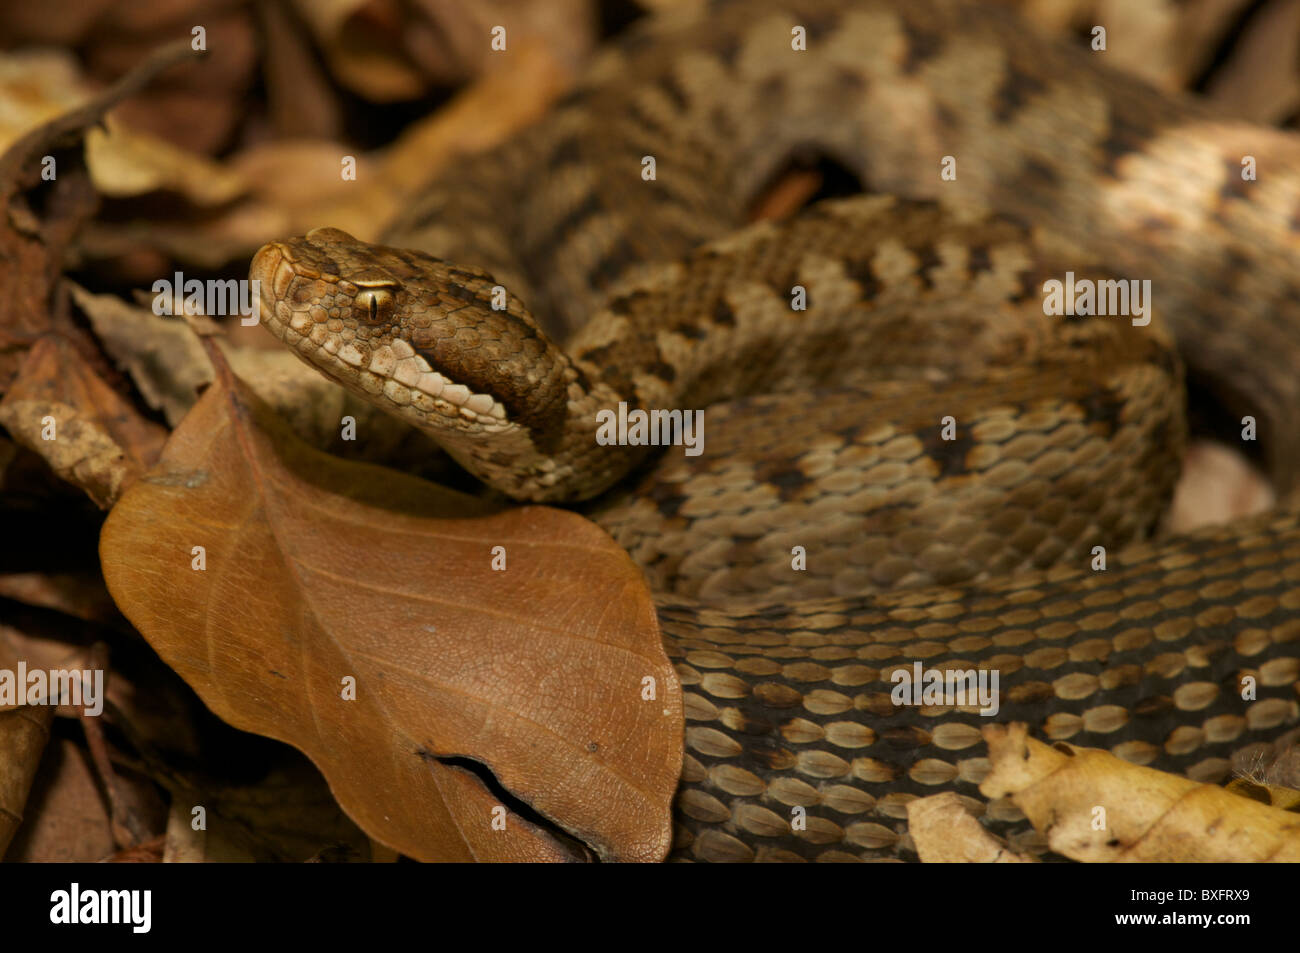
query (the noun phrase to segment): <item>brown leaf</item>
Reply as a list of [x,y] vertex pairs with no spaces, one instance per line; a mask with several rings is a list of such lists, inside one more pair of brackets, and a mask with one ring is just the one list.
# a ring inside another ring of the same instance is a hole
[[[304,862],[325,851],[345,861],[369,861],[371,841],[340,810],[319,772],[299,753],[291,748],[279,747],[272,768],[259,779],[237,783],[218,783],[209,778],[200,790],[184,788],[175,792],[168,821],[164,862]],[[194,829],[194,807],[203,807],[205,822],[201,829]]]
[[87,621],[104,622],[118,618],[118,613],[102,582],[99,571],[78,570],[66,572],[0,572],[0,598],[9,598],[28,605],[47,608]]
[[51,0],[40,4],[6,4],[0,7],[0,34],[15,45],[25,41],[27,45],[72,46],[88,35],[107,10],[113,6],[112,0]]
[[[682,703],[677,679],[664,654],[648,592],[631,560],[596,527],[573,514],[537,506],[494,511],[488,505],[393,471],[338,460],[305,447],[220,364],[217,381],[175,431],[158,466],[123,496],[106,521],[100,547],[105,579],[118,605],[163,657],[230,724],[295,744],[319,766],[343,807],[370,836],[408,855],[427,860],[566,859],[562,841],[518,813],[508,797],[506,831],[493,830],[493,813],[503,800],[455,757],[483,764],[509,793],[609,859],[659,860],[670,846],[669,807],[682,762]],[[205,546],[206,570],[191,569],[194,546]],[[505,549],[506,571],[491,569],[495,545]],[[641,700],[645,678],[656,680],[656,700]],[[356,701],[340,697],[348,676],[355,677]]]
[[6,50],[0,58],[0,151],[6,150],[25,133],[75,107],[89,98],[93,91],[82,79],[78,61],[70,51],[46,48]]
[[[128,126],[113,114],[107,114],[101,127],[88,129],[85,136],[85,162],[98,194],[115,197],[133,196],[156,190],[170,190],[196,206],[209,207],[226,203],[249,190],[238,172],[188,149],[181,148],[160,137]],[[92,98],[96,84],[83,78],[80,61],[71,51],[40,49],[0,53],[0,152],[29,131]]]
[[[417,98],[436,86],[452,85],[496,68],[508,72],[514,67],[510,52],[527,43],[543,44],[571,68],[579,64],[591,48],[596,20],[591,0],[553,0],[545,5],[526,0],[483,0],[474,4],[436,0],[418,0],[398,6],[373,0],[294,0],[294,10],[312,33],[333,75],[344,85],[375,103]],[[493,28],[506,27],[505,50],[493,49]]]
[[54,710],[47,705],[21,707],[0,712],[0,857],[3,856],[22,820],[29,791],[47,741]]
[[[405,207],[414,191],[437,175],[458,157],[487,150],[543,116],[548,106],[571,86],[574,74],[550,49],[539,43],[522,43],[511,55],[511,68],[487,74],[457,94],[448,104],[409,126],[397,140],[383,150],[357,156],[357,176],[355,180],[340,177],[340,158],[351,151],[335,141],[277,141],[246,150],[231,160],[232,167],[253,189],[252,203],[264,213],[272,209],[284,219],[277,228],[245,231],[253,241],[250,253],[270,234],[299,233],[327,222],[368,240],[378,240],[389,221]],[[220,228],[225,236],[236,212],[201,226],[200,237],[209,238]]]
[[1218,70],[1207,91],[1207,96],[1216,108],[1241,120],[1263,123],[1280,123],[1300,110],[1300,0],[1275,0],[1251,17],[1229,60]]
[[103,382],[62,337],[47,336],[31,349],[15,381],[0,403],[0,422],[18,442],[42,456],[59,476],[84,490],[98,506],[108,508],[128,482],[158,459],[166,434],[165,428],[140,416],[130,404]]
[[[85,104],[26,133],[0,156],[0,297],[0,389],[6,387],[16,372],[25,348],[54,324],[88,356],[94,354],[93,341],[60,313],[52,323],[51,316],[57,282],[70,241],[98,204],[81,156],[81,142],[86,128],[100,121],[109,108],[147,83],[156,73],[190,54],[187,42],[160,49],[108,89]],[[57,175],[51,182],[44,177],[47,156],[55,159]]]

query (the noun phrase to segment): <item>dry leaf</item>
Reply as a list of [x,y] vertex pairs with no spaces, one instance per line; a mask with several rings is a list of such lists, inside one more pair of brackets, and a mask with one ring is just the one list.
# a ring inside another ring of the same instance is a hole
[[1216,108],[1241,120],[1265,123],[1279,123],[1296,114],[1300,107],[1300,0],[1275,0],[1252,16],[1243,35],[1234,46],[1232,56],[1216,73],[1206,95]]
[[[341,182],[338,172],[342,150],[336,145],[281,145],[235,160],[259,193],[260,203],[285,209],[290,221],[282,233],[296,234],[327,222],[366,240],[377,240],[394,216],[403,209],[418,188],[435,178],[454,158],[487,150],[544,116],[548,107],[571,86],[575,74],[542,43],[524,43],[512,55],[512,68],[487,74],[428,117],[410,125],[389,148],[358,159],[357,180]],[[311,163],[305,166],[311,179],[332,178],[329,188],[305,192],[298,186],[278,187],[284,180],[304,176],[300,153],[310,148]]]
[[162,861],[165,845],[165,835],[157,835],[149,840],[123,848],[105,859],[104,863],[158,863]]
[[91,129],[86,136],[86,159],[95,187],[104,196],[121,198],[162,190],[173,192],[199,207],[222,205],[248,192],[248,185],[238,172],[199,154],[173,145],[155,136],[134,131],[109,117],[103,129]]
[[1075,860],[1094,862],[1300,862],[1300,817],[1232,794],[1225,789],[1129,763],[1103,750],[1076,747],[1065,743],[1049,746],[1030,737],[1023,722],[1008,726],[992,725],[983,729],[993,769],[979,788],[989,799],[1009,794],[1037,830],[1046,835],[1052,850]]
[[[91,757],[76,742],[56,738],[45,752],[27,800],[26,816],[5,857],[8,862],[100,862],[111,856],[116,848],[108,804],[103,792],[103,779],[95,770]],[[153,783],[138,775],[121,773],[117,778],[117,788],[133,813],[141,817],[147,825],[162,824],[162,806]]]
[[[223,352],[238,376],[291,427],[296,435],[314,447],[352,459],[388,464],[442,482],[454,479],[455,467],[433,439],[330,381],[278,344],[274,349],[225,346]],[[200,391],[213,380],[212,367],[198,338],[185,321],[160,316],[108,294],[93,294],[69,282],[74,302],[88,317],[103,346],[118,366],[126,371],[149,407],[163,411],[168,423],[175,427],[194,404]],[[351,416],[353,423],[348,439],[343,439],[341,422]],[[256,330],[259,340],[272,341],[262,331]]]
[[153,0],[147,3],[114,3],[85,42],[74,45],[85,61],[88,72],[97,79],[118,76],[145,58],[154,47],[180,36],[190,44],[195,26],[204,29],[205,54],[201,61],[192,61],[168,74],[166,82],[155,85],[115,109],[113,114],[130,128],[157,136],[194,153],[213,154],[228,146],[247,119],[247,95],[257,76],[259,48],[250,4],[225,0]]
[[[1300,728],[1296,728],[1267,743],[1261,742],[1233,753],[1233,772],[1244,786],[1254,784],[1270,793],[1266,802],[1293,811],[1291,796],[1286,793],[1300,790]],[[1277,803],[1273,797],[1278,797],[1283,803]]]
[[26,572],[0,573],[0,598],[8,598],[34,606],[48,608],[83,620],[104,622],[119,617],[98,571],[83,570],[56,573],[38,572]]
[[[123,496],[105,524],[100,546],[106,581],[120,607],[168,663],[230,724],[293,743],[318,764],[343,807],[371,837],[419,859],[564,859],[569,849],[496,795],[455,757],[483,764],[509,793],[609,859],[660,859],[669,847],[669,806],[681,766],[683,721],[679,686],[662,648],[650,598],[630,558],[593,525],[574,515],[537,506],[492,512],[484,504],[393,471],[338,460],[307,448],[225,369],[169,440],[160,465]],[[493,546],[504,546],[507,572],[492,571]],[[195,546],[205,546],[206,571],[191,569]],[[491,827],[498,806],[509,814],[504,833]],[[348,677],[356,679],[356,701],[341,698]],[[655,680],[656,700],[641,700],[646,678]]]
[[0,4],[0,35],[16,43],[24,39],[32,45],[72,46],[88,35],[107,10],[113,6],[112,0],[46,0],[38,4]]
[[262,58],[261,65],[270,121],[278,139],[320,138],[341,139],[343,124],[342,105],[331,84],[327,69],[313,46],[312,40],[286,3],[256,4],[254,11],[258,18],[263,49],[275,49],[275,55]]
[[212,380],[211,367],[197,337],[183,321],[164,317],[132,305],[113,295],[92,293],[69,281],[72,297],[79,309],[87,315],[103,347],[118,367],[126,370],[149,407],[162,412],[173,428],[195,402],[199,390]]
[[1256,782],[1246,778],[1235,778],[1225,786],[1225,790],[1232,793],[1281,810],[1300,813],[1300,791],[1290,788],[1277,785]]
[[[157,136],[133,129],[112,115],[107,115],[101,127],[90,128],[85,135],[85,162],[98,193],[119,198],[167,188],[200,207],[226,203],[246,191],[248,186],[236,170],[229,169],[197,153],[176,146]],[[82,79],[79,60],[69,51],[41,49],[12,51],[0,55],[0,151],[6,149],[22,135],[91,99],[95,85]]]
[[[473,4],[437,0],[418,0],[398,7],[373,0],[294,0],[294,9],[311,30],[335,78],[373,103],[417,98],[436,86],[450,86],[491,70],[510,71],[514,66],[510,53],[525,43],[542,43],[571,68],[575,68],[591,49],[596,19],[590,0],[553,0],[545,5],[528,0],[486,0]],[[505,50],[493,48],[493,29],[505,29]]]
[[84,490],[97,505],[107,509],[131,480],[156,460],[166,437],[166,429],[140,416],[132,406],[101,380],[64,339],[50,335],[31,349],[16,379],[0,403],[0,422],[19,443],[43,457],[58,476]]
[[[0,259],[6,266],[0,269],[0,390],[9,385],[26,348],[53,326],[75,343],[84,357],[95,355],[94,343],[60,311],[53,311],[55,292],[63,262],[73,237],[99,204],[81,158],[81,142],[86,128],[100,121],[109,108],[147,83],[154,75],[183,58],[192,57],[186,42],[161,48],[123,78],[85,104],[22,135],[0,158]],[[43,177],[46,155],[55,158],[58,173],[52,182]],[[32,195],[39,192],[40,200],[34,203]]]
[[43,123],[56,118],[89,98],[91,90],[82,80],[78,61],[71,52],[46,48],[9,50],[0,55],[0,152],[5,151],[22,136]]
[[[42,634],[34,634],[23,629],[0,623],[0,671],[14,672],[20,662],[25,663],[27,670],[80,669],[85,654],[80,652],[71,658],[70,653],[75,647],[68,642]],[[12,702],[0,700],[0,711],[22,707],[26,702],[26,696],[20,693]],[[69,715],[79,712],[80,708],[50,706]]]
[[[383,150],[363,154],[338,142],[315,140],[274,141],[238,153],[214,180],[213,198],[227,198],[246,188],[247,194],[214,214],[148,221],[93,221],[81,233],[77,246],[90,257],[103,259],[138,254],[142,245],[204,268],[219,268],[241,257],[246,259],[271,236],[302,233],[326,222],[363,238],[376,239],[419,187],[434,177],[455,157],[488,149],[538,118],[573,82],[573,72],[544,44],[521,42],[511,54],[511,68],[487,74],[425,120],[412,124],[394,144]],[[183,187],[188,174],[201,174],[205,164],[178,158],[170,162],[155,161],[147,176],[158,177],[161,169],[177,169],[177,187]],[[345,154],[356,160],[356,179],[345,179],[339,174]]]
[[923,863],[979,862],[984,863],[1034,863],[1036,859],[1010,850],[979,823],[963,803],[963,799],[954,792],[948,792],[914,800],[907,803],[908,832]]
[[[175,791],[167,823],[164,862],[305,862],[325,851],[342,860],[363,861],[370,859],[370,841],[342,812],[321,776],[304,757],[290,748],[279,748],[280,757],[265,775],[251,783],[216,783],[207,780],[201,790],[183,789]],[[195,830],[194,809],[200,805],[204,810],[204,828]]]
[[107,807],[88,757],[74,741],[57,738],[46,750],[29,794],[26,816],[5,857],[6,862],[98,862],[111,854],[114,848]]
[[47,741],[54,712],[52,706],[38,705],[21,707],[0,712],[0,857],[4,856],[24,816],[24,808]]

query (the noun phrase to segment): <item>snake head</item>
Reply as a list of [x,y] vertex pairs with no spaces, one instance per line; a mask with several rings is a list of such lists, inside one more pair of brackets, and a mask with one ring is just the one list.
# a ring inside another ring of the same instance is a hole
[[450,434],[496,433],[517,424],[535,431],[565,411],[566,363],[521,303],[482,270],[457,266],[424,253],[363,242],[337,228],[316,228],[302,237],[268,243],[257,252],[250,267],[250,279],[258,281],[261,322],[304,360],[345,387],[440,439]]

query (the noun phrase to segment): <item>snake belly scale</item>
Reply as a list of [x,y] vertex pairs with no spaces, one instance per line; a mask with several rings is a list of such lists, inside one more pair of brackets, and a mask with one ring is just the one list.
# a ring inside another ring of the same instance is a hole
[[[675,856],[706,861],[914,858],[905,823],[909,799],[950,789],[972,796],[986,766],[975,707],[894,705],[891,674],[901,667],[997,669],[1002,683],[997,721],[1026,720],[1040,737],[1109,749],[1130,759],[1212,782],[1300,718],[1300,521],[1293,492],[1300,474],[1300,138],[1220,117],[1107,70],[1094,55],[1043,40],[1004,11],[954,0],[723,2],[684,4],[635,28],[540,125],[430,183],[376,245],[329,227],[263,247],[253,261],[266,327],[322,373],[431,434],[467,469],[510,498],[582,504],[640,562],[655,590],[665,643],[686,690],[686,758],[676,809]],[[1255,416],[1267,465],[1286,502],[1271,513],[1175,539],[1151,541],[1158,505],[1169,496],[1182,447],[1184,378],[1236,416]],[[852,169],[870,194],[821,203],[788,222],[743,226],[748,202],[794,152],[814,150]],[[708,408],[704,455],[596,444],[595,413],[623,402],[631,408]],[[1070,273],[1099,281],[1149,279],[1155,321],[1044,315],[1043,281]],[[1013,807],[991,804],[985,822],[1020,845],[1042,849]],[[1241,180],[1242,156],[1257,158],[1259,181]],[[805,27],[808,50],[791,49],[793,27]],[[807,550],[807,570],[792,570],[793,548]],[[794,809],[806,810],[806,830],[791,830]],[[795,286],[807,293],[804,310],[790,308]]]

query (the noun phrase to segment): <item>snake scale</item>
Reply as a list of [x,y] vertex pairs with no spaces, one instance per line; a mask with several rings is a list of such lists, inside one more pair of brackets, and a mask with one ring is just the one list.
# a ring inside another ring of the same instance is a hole
[[[1292,490],[1300,476],[1300,138],[1215,115],[1106,68],[1104,54],[1048,42],[1001,9],[951,0],[722,2],[684,4],[634,27],[539,125],[446,173],[416,196],[378,246],[329,228],[265,246],[253,261],[266,327],[325,375],[428,432],[484,482],[517,499],[578,502],[636,556],[655,589],[665,644],[685,687],[686,759],[676,803],[674,857],[704,861],[915,858],[905,825],[908,801],[948,789],[973,797],[987,764],[973,707],[893,705],[891,672],[913,666],[997,669],[1002,683],[998,721],[1026,720],[1042,738],[1106,748],[1135,761],[1214,782],[1297,720],[1300,660],[1300,524]],[[1229,421],[1255,417],[1265,464],[1287,503],[1260,517],[1153,542],[1154,510],[1170,495],[1184,438],[1184,382],[1222,407]],[[755,195],[799,154],[831,157],[858,177],[866,194],[824,201],[786,222],[744,225]],[[595,412],[623,401],[631,408],[707,408],[702,455],[596,443]],[[1044,314],[1044,281],[1066,275],[1150,280],[1153,321]],[[1009,803],[978,804],[987,825],[1030,851],[1045,845]],[[1242,178],[1243,156],[1254,156],[1259,178]]]

